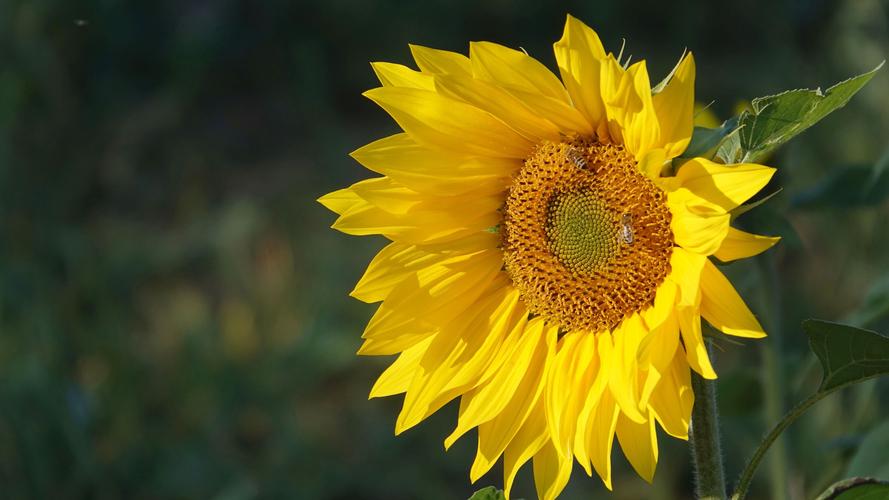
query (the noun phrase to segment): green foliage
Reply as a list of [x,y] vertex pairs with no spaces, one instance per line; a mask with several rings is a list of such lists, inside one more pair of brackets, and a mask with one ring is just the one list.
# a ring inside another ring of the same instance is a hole
[[889,448],[889,421],[886,421],[872,429],[862,437],[861,443],[850,461],[845,473],[846,477],[870,477],[889,478],[889,460],[886,459]]
[[753,99],[751,103],[752,111],[744,111],[738,118],[739,129],[736,138],[726,141],[720,148],[717,155],[727,163],[752,162],[759,161],[775,149],[819,121],[832,112],[842,107],[862,88],[870,81],[884,63],[880,63],[875,69],[832,86],[827,91],[803,89],[787,91],[780,94]]
[[803,328],[809,337],[810,347],[821,363],[824,376],[818,391],[826,393],[848,385],[881,375],[889,374],[889,338],[879,333],[850,326],[818,320],[810,319],[803,322]]
[[725,163],[738,163],[741,149],[741,144],[739,130],[736,128],[733,132],[729,134],[723,139],[714,155]]
[[[780,420],[764,438],[744,468],[732,499],[737,500],[744,499],[748,491],[753,475],[768,449],[788,427],[815,404],[829,394],[846,386],[882,375],[889,374],[889,338],[876,332],[820,320],[810,319],[803,322],[803,329],[809,337],[810,347],[821,363],[823,374],[821,383],[816,393],[798,404],[784,418]],[[843,498],[881,498],[852,496]],[[833,496],[829,496],[825,498],[842,498]]]
[[683,158],[706,157],[710,157],[709,153],[720,145],[727,136],[737,129],[737,117],[724,121],[721,126],[716,128],[694,127],[692,138],[688,146],[681,156]]
[[504,500],[505,498],[502,490],[498,490],[493,486],[489,486],[475,492],[468,500]]
[[817,497],[816,500],[886,500],[889,496],[889,483],[869,478],[851,478],[836,483],[829,488],[822,494]]

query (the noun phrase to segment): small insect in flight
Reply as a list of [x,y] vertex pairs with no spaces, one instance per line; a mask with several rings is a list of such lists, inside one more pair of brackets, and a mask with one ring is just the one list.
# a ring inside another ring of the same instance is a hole
[[621,218],[621,227],[619,231],[619,236],[621,241],[625,244],[629,245],[633,243],[634,239],[634,233],[632,227],[632,215],[629,213],[624,213]]

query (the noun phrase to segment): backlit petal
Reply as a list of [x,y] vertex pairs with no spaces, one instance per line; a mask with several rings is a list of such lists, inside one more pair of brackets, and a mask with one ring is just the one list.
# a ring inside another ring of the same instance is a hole
[[673,71],[670,79],[662,91],[654,95],[652,99],[660,130],[660,141],[667,153],[667,158],[674,158],[685,151],[692,135],[694,124],[694,99],[695,65],[693,56],[689,51]]
[[682,188],[688,190],[696,196],[727,211],[734,209],[761,190],[769,181],[775,172],[774,168],[753,164],[722,165],[703,158],[694,158],[683,164],[677,173],[676,177]]
[[399,64],[384,62],[374,62],[372,67],[381,84],[386,87],[396,87],[415,88],[432,91],[435,87],[434,80],[432,76],[409,68]]
[[681,335],[685,348],[687,360],[690,366],[703,377],[709,379],[715,379],[717,376],[710,361],[706,345],[703,338],[701,327],[701,317],[695,308],[689,307],[680,307],[677,311],[677,317],[679,321]]
[[471,67],[469,58],[462,54],[445,50],[435,49],[413,44],[409,44],[409,48],[416,63],[422,72],[433,74],[448,74],[471,75]]
[[391,178],[394,181],[416,192],[442,196],[459,194],[471,191],[479,193],[490,193],[503,192],[508,186],[509,176],[521,166],[521,161],[515,159],[468,157],[449,154],[422,146],[405,133],[400,133],[373,142],[353,152],[351,156],[368,169]]
[[413,139],[424,146],[456,154],[512,158],[525,158],[534,145],[494,116],[472,105],[445,97],[435,92],[412,88],[381,87],[363,93],[386,110]]
[[569,104],[570,100],[566,91],[560,80],[541,63],[532,57],[521,51],[513,49],[492,42],[470,42],[470,55],[473,77],[482,80],[513,90],[537,93]]
[[605,52],[596,32],[577,19],[569,15],[567,19],[562,38],[554,46],[554,51],[562,79],[574,105],[594,128],[604,119],[604,107],[599,89],[601,61],[605,58]]
[[758,321],[729,281],[712,262],[707,261],[703,269],[701,280],[702,299],[701,304],[701,314],[711,325],[727,334],[741,337],[756,338],[761,338],[766,336]]
[[720,247],[714,254],[715,257],[724,262],[751,257],[761,253],[775,245],[780,239],[780,237],[775,237],[763,236],[746,232],[730,227],[728,232]]
[[543,447],[534,457],[533,462],[534,480],[538,498],[542,500],[553,500],[561,493],[570,478],[573,462],[572,455],[565,456],[558,453],[551,442],[547,442]]
[[514,480],[519,468],[540,450],[549,439],[546,428],[542,405],[538,404],[537,408],[533,410],[522,427],[504,451],[504,497],[508,500]]
[[621,414],[618,418],[616,426],[616,434],[622,450],[630,463],[639,475],[648,482],[652,483],[658,458],[658,450],[655,420],[651,418],[641,423],[634,422]]

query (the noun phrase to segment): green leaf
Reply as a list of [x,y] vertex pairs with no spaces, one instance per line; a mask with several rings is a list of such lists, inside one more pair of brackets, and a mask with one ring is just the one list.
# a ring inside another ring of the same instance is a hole
[[712,158],[712,154],[707,154],[718,147],[727,136],[737,129],[737,117],[724,121],[721,126],[716,128],[694,127],[693,133],[689,145],[680,157],[687,158],[701,157]]
[[[832,392],[852,384],[882,375],[889,374],[889,337],[875,332],[850,326],[818,320],[810,319],[803,322],[803,329],[809,337],[810,347],[821,363],[823,371],[822,383],[816,393],[799,403],[769,431],[752,455],[739,478],[732,500],[743,500],[748,492],[754,473],[771,445],[790,425],[816,403]],[[847,494],[841,491],[827,496],[830,490],[819,498],[844,500],[889,498],[878,496],[837,496]],[[875,494],[862,490],[856,490],[852,495],[862,492],[869,495],[887,493],[881,489],[877,489]]]
[[889,461],[885,460],[889,447],[889,421],[886,421],[872,429],[861,439],[861,443],[849,463],[845,473],[846,476],[855,476],[884,477],[889,478]]
[[889,483],[877,479],[856,477],[844,480],[834,484],[823,493],[816,498],[816,500],[884,500],[889,499]]
[[839,83],[825,91],[805,89],[791,90],[775,95],[753,99],[751,103],[752,110],[743,112],[738,119],[738,141],[726,141],[717,154],[727,163],[752,162],[760,160],[776,148],[816,123],[832,112],[842,107],[865,85],[883,65],[882,63],[873,70]]
[[[732,164],[740,162],[742,154],[740,139],[740,130],[736,128],[733,132],[723,139],[716,153],[716,157],[727,164]],[[742,117],[746,111],[741,114]]]
[[505,500],[502,490],[497,490],[494,486],[489,486],[475,492],[468,500]]
[[857,382],[881,375],[889,374],[889,338],[879,333],[850,326],[818,320],[810,319],[803,322],[803,328],[809,337],[810,346],[822,364],[823,378],[818,392],[827,392]]

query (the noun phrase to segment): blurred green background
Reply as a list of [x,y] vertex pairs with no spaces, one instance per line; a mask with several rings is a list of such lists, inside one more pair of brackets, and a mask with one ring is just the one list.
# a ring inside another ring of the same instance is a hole
[[[568,11],[596,28],[611,51],[627,38],[627,52],[647,60],[654,79],[666,74],[687,46],[697,55],[697,99],[728,118],[739,101],[792,88],[826,86],[874,67],[889,54],[889,4],[886,0],[697,2],[568,2],[553,7],[530,1],[215,1],[1,0],[0,5],[0,499],[463,499],[480,486],[502,483],[499,466],[474,487],[467,482],[475,437],[466,437],[446,454],[441,441],[456,421],[453,404],[397,439],[392,433],[401,398],[367,401],[367,393],[388,359],[354,357],[370,307],[346,296],[382,239],[349,237],[327,229],[334,217],[313,200],[327,192],[368,176],[346,153],[398,129],[387,116],[359,94],[376,85],[369,61],[409,62],[408,42],[466,52],[469,40],[490,40],[525,49],[553,68],[551,44],[559,38]],[[783,190],[763,212],[742,216],[740,225],[786,236],[768,258],[729,266],[727,270],[773,336],[745,347],[720,342],[717,363],[727,466],[733,479],[770,421],[768,400],[791,404],[812,391],[819,373],[798,325],[806,317],[841,319],[889,332],[889,205],[884,200],[889,162],[889,71],[884,70],[849,104],[772,157]],[[820,488],[852,471],[889,476],[886,456],[858,457],[862,444],[888,438],[889,386],[884,380],[834,394],[788,433],[783,489],[790,499],[812,498]],[[618,452],[614,498],[685,499],[691,496],[688,445],[662,435],[660,464],[653,488],[634,475]],[[577,469],[562,498],[609,498],[606,488]],[[761,469],[752,498],[770,498],[769,468]],[[529,466],[520,475],[515,495],[534,498]],[[762,365],[776,361],[766,377]]]

